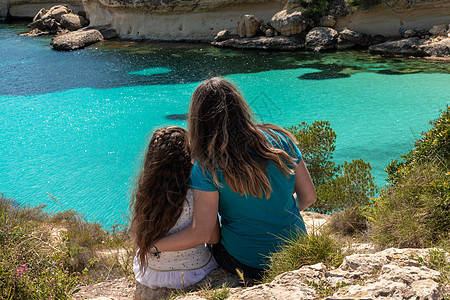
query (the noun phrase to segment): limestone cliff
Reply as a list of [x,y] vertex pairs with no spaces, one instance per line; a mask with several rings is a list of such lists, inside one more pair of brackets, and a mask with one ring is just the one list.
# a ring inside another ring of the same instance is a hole
[[4,20],[8,16],[16,18],[33,18],[40,9],[43,8],[49,9],[53,6],[60,4],[65,4],[71,9],[75,12],[82,11],[84,10],[82,0],[66,0],[62,1],[60,0],[0,0],[0,20]]
[[282,9],[289,0],[83,0],[89,18],[92,25],[110,24],[121,36],[149,38],[211,40],[221,29],[228,28],[235,34],[238,20],[242,14],[254,14],[260,19],[267,21],[277,12]]
[[[297,2],[293,0],[83,0],[89,18],[94,25],[111,24],[121,36],[166,39],[179,39],[210,40],[218,32],[223,29],[228,29],[232,34],[236,33],[237,21],[242,14],[252,14],[265,21],[269,21],[273,15],[284,8],[286,4]],[[335,28],[339,30],[345,27],[373,35],[378,34],[389,36],[398,36],[400,31],[417,27],[428,29],[437,24],[450,23],[450,0],[383,0],[381,4],[372,7],[368,9],[356,10],[351,7],[345,7],[344,14],[339,14]],[[346,1],[337,1],[342,3],[346,6]]]
[[337,19],[337,23],[335,28],[340,29],[344,27],[354,30],[367,33],[373,35],[380,34],[388,36],[399,36],[401,31],[416,28],[429,29],[435,25],[450,23],[450,0],[383,0],[382,4],[363,10],[359,10],[346,16]]

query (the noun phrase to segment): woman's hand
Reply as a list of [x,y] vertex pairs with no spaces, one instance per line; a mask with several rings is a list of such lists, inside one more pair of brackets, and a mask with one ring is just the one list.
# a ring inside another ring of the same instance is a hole
[[295,184],[294,188],[296,195],[296,200],[299,211],[303,211],[304,210],[316,202],[316,193],[315,188],[303,159],[302,159],[296,167],[295,170]]
[[219,195],[218,191],[208,192],[196,190],[194,188],[194,215],[192,224],[184,229],[162,238],[155,243],[156,248],[160,251],[175,251],[184,250],[206,243],[217,243],[220,239],[220,230],[218,227],[218,211]]

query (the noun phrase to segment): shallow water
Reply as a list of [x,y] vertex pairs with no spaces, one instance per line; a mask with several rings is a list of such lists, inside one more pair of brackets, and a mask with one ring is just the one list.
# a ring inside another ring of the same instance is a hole
[[116,220],[123,221],[127,212],[130,190],[148,132],[164,124],[186,126],[184,119],[190,96],[200,81],[212,75],[224,76],[237,84],[244,94],[260,121],[286,126],[295,125],[303,121],[328,120],[338,136],[335,157],[338,162],[362,158],[372,164],[377,185],[385,185],[384,169],[388,162],[409,151],[421,132],[429,128],[428,121],[437,118],[440,110],[450,103],[450,64],[441,62],[433,62],[420,59],[390,59],[359,52],[348,52],[317,54],[305,52],[265,52],[246,50],[219,49],[203,44],[104,42],[75,52],[59,52],[51,50],[49,37],[30,38],[16,35],[27,28],[0,24],[0,109],[2,113],[0,120],[0,191],[7,196],[29,205],[47,204],[50,211],[73,208],[109,227]]

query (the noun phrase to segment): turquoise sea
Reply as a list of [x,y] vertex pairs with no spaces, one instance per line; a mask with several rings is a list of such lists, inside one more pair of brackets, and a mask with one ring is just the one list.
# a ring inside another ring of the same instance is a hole
[[130,191],[148,135],[153,129],[165,125],[187,126],[181,116],[187,112],[189,98],[196,86],[204,79],[213,75],[225,76],[239,86],[260,121],[276,123],[281,126],[295,125],[303,121],[328,120],[338,135],[335,156],[338,163],[361,158],[371,163],[377,184],[382,187],[385,183],[384,167],[392,160],[409,151],[422,132],[429,128],[428,121],[437,118],[440,110],[450,103],[450,63],[428,61],[421,59],[384,58],[361,52],[348,52],[317,54],[305,52],[272,52],[220,49],[204,44],[133,42],[104,42],[75,52],[58,52],[51,49],[49,37],[37,38],[18,36],[27,27],[16,25],[0,24],[0,192],[6,197],[27,205],[47,204],[47,211],[74,209],[79,211],[90,219],[99,221],[106,227],[125,220],[128,210]]

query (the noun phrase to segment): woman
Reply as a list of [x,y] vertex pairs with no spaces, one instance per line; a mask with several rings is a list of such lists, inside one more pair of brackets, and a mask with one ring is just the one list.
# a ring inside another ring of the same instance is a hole
[[278,126],[267,124],[255,124],[252,119],[251,111],[245,100],[233,84],[220,78],[212,78],[199,85],[192,96],[188,124],[193,156],[195,162],[191,175],[191,186],[194,190],[194,216],[192,225],[183,230],[158,240],[155,245],[159,251],[170,251],[186,249],[208,241],[215,226],[217,211],[222,217],[221,242],[214,247],[214,254],[218,264],[232,273],[239,267],[246,277],[259,278],[267,267],[267,256],[276,250],[283,240],[298,232],[306,232],[300,212],[315,202],[316,196],[314,187],[304,162],[291,134]]

